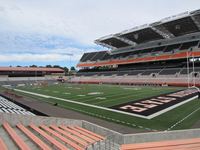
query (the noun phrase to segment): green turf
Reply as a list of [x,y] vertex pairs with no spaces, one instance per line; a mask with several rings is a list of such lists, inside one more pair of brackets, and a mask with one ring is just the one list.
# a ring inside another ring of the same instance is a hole
[[[175,91],[179,90],[182,88],[172,87],[134,87],[114,85],[91,85],[69,84],[65,84],[61,85],[53,85],[46,87],[39,87],[29,86],[17,88],[24,90],[37,93],[53,96],[70,100],[77,101],[85,103],[99,106],[108,107],[118,104],[158,95]],[[187,103],[177,108],[163,114],[150,120],[113,112],[81,105],[75,104],[69,102],[61,101],[49,98],[50,99],[43,98],[36,96],[25,94],[39,100],[43,100],[47,102],[54,103],[58,103],[58,106],[78,111],[83,113],[115,122],[136,128],[140,128],[144,130],[166,130],[174,124],[192,112],[200,107],[200,102],[196,100]],[[191,128],[194,123],[200,119],[200,111],[197,112],[173,128],[171,129],[182,129]],[[95,92],[99,92],[100,94],[88,95]],[[104,99],[97,99],[97,97],[106,98]],[[79,96],[84,95],[86,96]]]
[[81,85],[73,84],[75,85],[69,84],[65,84],[64,86],[62,85],[52,85],[48,87],[40,87],[36,88],[31,86],[27,87],[20,87],[22,88],[19,88],[24,90],[53,96],[67,99],[95,105],[100,106],[109,107],[118,104],[122,103],[136,100],[144,98],[146,98],[160,94],[167,93],[177,90],[181,88],[167,87],[163,88],[155,87],[130,87],[122,86],[102,85]]

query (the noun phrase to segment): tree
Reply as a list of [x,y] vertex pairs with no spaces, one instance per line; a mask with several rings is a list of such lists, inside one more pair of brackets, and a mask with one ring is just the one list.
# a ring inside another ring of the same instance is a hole
[[67,67],[63,67],[63,68],[65,75],[65,76],[69,73],[69,69]]
[[52,66],[50,65],[46,65],[47,68],[52,68]]
[[58,65],[54,65],[53,68],[62,68],[62,67]]
[[37,65],[31,65],[28,67],[37,67]]
[[72,71],[76,71],[75,67],[73,65],[70,70]]

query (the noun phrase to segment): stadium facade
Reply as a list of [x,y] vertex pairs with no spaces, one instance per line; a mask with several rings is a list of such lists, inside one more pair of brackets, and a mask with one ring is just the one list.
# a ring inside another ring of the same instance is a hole
[[29,77],[42,76],[54,74],[64,73],[64,70],[59,68],[53,68],[37,67],[0,67],[0,76],[17,77]]
[[200,74],[200,66],[199,68],[200,60],[200,9],[195,11],[182,13],[171,17],[165,18],[159,21],[149,24],[147,24],[117,33],[106,36],[95,40],[96,43],[105,47],[109,49],[108,50],[96,52],[84,53],[80,61],[77,65],[80,69],[76,77],[71,80],[71,82],[88,83],[101,83],[124,84],[131,84],[136,85],[140,84],[144,85],[148,84],[163,85],[184,86],[193,85],[200,86],[200,82],[199,78]]

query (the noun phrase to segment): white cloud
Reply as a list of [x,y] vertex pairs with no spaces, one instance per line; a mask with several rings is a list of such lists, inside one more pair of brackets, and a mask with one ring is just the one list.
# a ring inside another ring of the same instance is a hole
[[5,24],[4,28],[8,30],[18,30],[21,32],[36,32],[48,34],[53,34],[65,36],[76,40],[85,44],[91,45],[95,39],[108,34],[118,32],[135,26],[153,22],[168,16],[190,10],[199,9],[200,1],[194,0],[170,0],[166,1],[162,0],[105,0],[98,1],[90,0],[41,0],[28,1],[26,0],[1,0],[0,8],[0,18]]
[[66,61],[76,61],[80,59],[81,55],[77,55],[72,57],[67,55],[61,54],[10,54],[8,55],[4,54],[0,54],[0,62],[39,62],[37,61],[42,62],[49,62]]
[[166,17],[187,11],[199,9],[200,1],[196,0],[101,0],[97,1],[93,0],[0,0],[0,62],[4,62],[27,61],[27,62],[34,61],[64,61],[68,58],[61,53],[74,53],[73,61],[78,61],[82,54],[87,51],[94,51],[98,50],[93,41],[98,38],[106,35],[119,32],[136,26],[154,22]]
[[68,62],[73,61],[78,62],[82,56],[84,52],[98,51],[95,49],[90,49],[84,50],[76,48],[70,47],[62,49],[58,49],[48,50],[49,51],[41,50],[44,51],[39,54],[36,53],[38,52],[28,53],[15,53],[9,54],[11,53],[6,53],[0,54],[0,63],[3,62],[56,62],[61,61]]

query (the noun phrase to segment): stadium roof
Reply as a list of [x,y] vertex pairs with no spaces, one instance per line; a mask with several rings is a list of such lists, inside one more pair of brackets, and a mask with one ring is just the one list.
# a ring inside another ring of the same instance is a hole
[[64,72],[62,69],[58,68],[52,68],[38,67],[0,67],[0,71],[31,71],[29,72],[33,71],[32,72],[38,71],[47,72],[60,72],[58,73],[63,72]]
[[95,43],[112,49],[114,50],[132,46],[135,46],[141,44],[158,40],[167,39],[169,39],[189,34],[194,33],[200,32],[200,9],[195,11],[182,13],[171,17],[165,18],[157,22],[152,23],[150,24],[146,24],[142,26],[140,26],[127,30],[123,31],[119,33],[106,36],[99,39],[95,40]]

